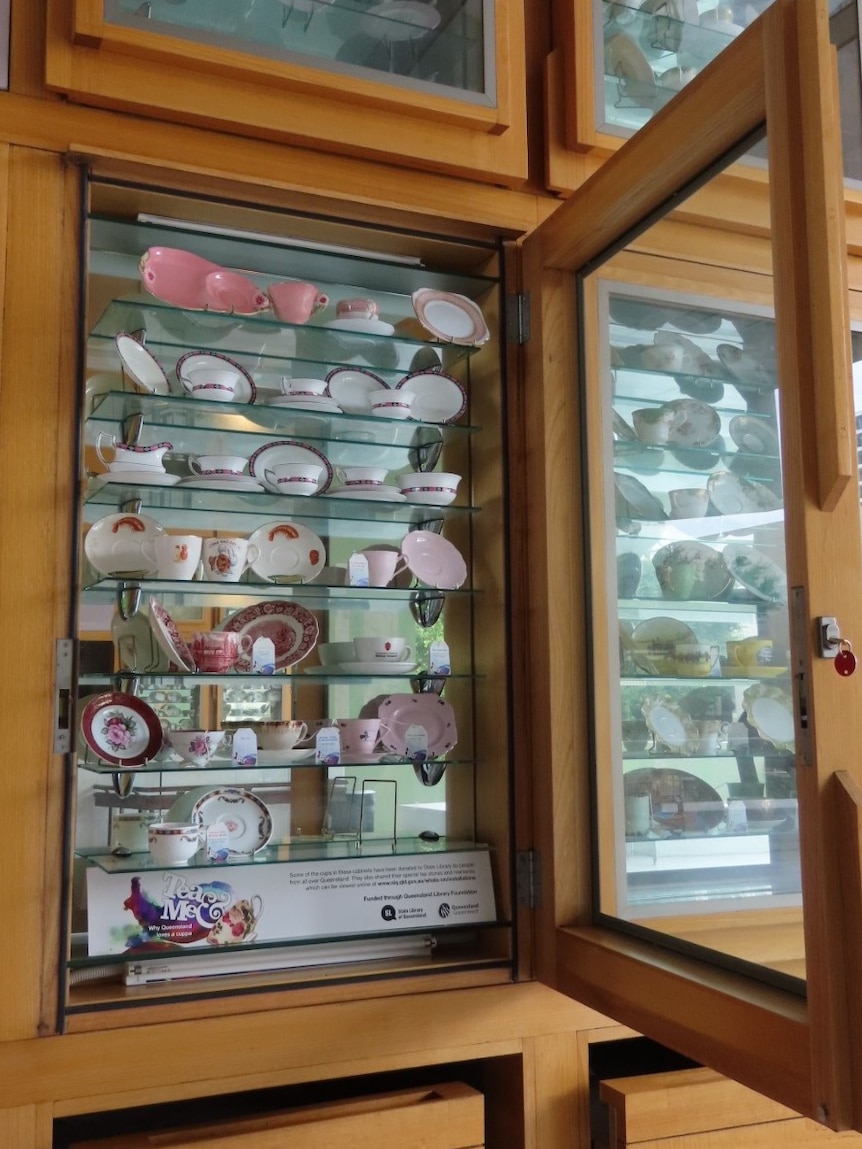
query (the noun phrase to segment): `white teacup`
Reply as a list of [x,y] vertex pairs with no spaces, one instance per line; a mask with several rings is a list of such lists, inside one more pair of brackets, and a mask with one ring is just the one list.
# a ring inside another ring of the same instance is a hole
[[256,723],[251,726],[257,736],[259,748],[266,751],[290,751],[299,743],[305,740],[307,736],[307,724],[299,720],[288,720]]
[[313,495],[319,489],[324,468],[319,465],[288,462],[265,469],[265,478],[270,488],[280,494],[303,495]]
[[133,853],[144,852],[148,849],[148,831],[153,819],[150,815],[140,812],[127,812],[115,814],[113,819],[111,844],[113,849],[127,850]]
[[233,455],[201,455],[199,456],[190,456],[188,462],[189,467],[193,474],[211,476],[241,477],[248,461],[245,457]]
[[173,750],[186,762],[198,767],[206,766],[226,737],[224,731],[188,730],[165,731],[165,743],[168,748]]
[[153,544],[158,578],[189,581],[194,578],[199,568],[203,540],[197,535],[165,535],[156,537]]
[[326,379],[310,378],[296,378],[282,377],[280,389],[284,395],[294,395],[321,396],[326,392],[327,384]]
[[172,866],[186,865],[198,850],[200,845],[200,833],[197,824],[162,822],[149,824],[148,833],[149,850],[154,860],[161,865]]
[[362,662],[397,662],[409,660],[413,649],[407,645],[405,639],[398,637],[360,637],[354,639],[353,643],[356,660]]
[[388,472],[386,468],[378,467],[354,466],[336,467],[336,476],[343,485],[348,488],[359,487],[369,487],[382,486],[385,482]]
[[388,388],[371,392],[368,397],[371,405],[372,415],[395,419],[405,419],[410,417],[414,393],[402,388],[394,389]]
[[389,585],[399,572],[406,568],[407,563],[400,551],[396,549],[376,548],[369,548],[360,552],[367,562],[368,566],[368,581],[370,586],[383,587]]
[[706,513],[709,503],[709,494],[706,488],[683,488],[670,490],[668,494],[670,505],[670,515],[671,519],[703,517]]
[[650,795],[626,795],[625,800],[625,825],[626,833],[632,835],[644,835],[650,831],[652,811]]
[[453,473],[439,472],[411,472],[398,477],[398,482],[401,492],[409,502],[443,506],[454,502],[461,476]]
[[316,650],[322,666],[333,666],[356,660],[355,648],[352,640],[345,642],[335,642],[318,644]]
[[213,401],[230,402],[235,401],[237,389],[242,379],[241,375],[234,370],[219,368],[195,368],[184,374],[182,382],[187,392],[195,398]]
[[234,582],[239,581],[243,574],[260,556],[260,548],[243,538],[219,538],[203,540],[203,562],[204,580],[209,581]]
[[667,444],[671,432],[681,425],[686,417],[684,411],[680,409],[662,408],[644,408],[632,412],[632,421],[639,440],[645,444],[660,446]]

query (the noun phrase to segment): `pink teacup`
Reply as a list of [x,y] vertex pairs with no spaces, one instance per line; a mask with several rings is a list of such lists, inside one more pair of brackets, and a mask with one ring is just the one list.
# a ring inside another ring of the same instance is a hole
[[253,641],[250,635],[238,636],[232,632],[211,631],[194,633],[190,644],[192,656],[199,671],[209,673],[225,673],[233,668],[240,653],[249,654],[253,645]]
[[381,723],[379,719],[342,719],[335,721],[340,734],[342,752],[349,756],[372,754],[379,739]]
[[338,302],[336,306],[336,314],[339,319],[358,319],[369,320],[377,318],[379,309],[377,303],[371,298],[350,298]]
[[325,307],[329,301],[329,297],[312,284],[299,281],[272,284],[268,292],[276,316],[285,323],[305,324],[315,312]]

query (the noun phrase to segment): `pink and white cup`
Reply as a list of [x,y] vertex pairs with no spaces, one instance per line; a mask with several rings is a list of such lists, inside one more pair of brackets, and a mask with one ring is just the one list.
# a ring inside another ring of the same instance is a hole
[[250,635],[239,636],[229,631],[194,632],[190,644],[192,656],[198,670],[205,673],[226,673],[234,667],[241,653],[247,655],[251,653],[253,641]]
[[175,752],[185,762],[198,767],[207,765],[225,739],[225,734],[221,731],[191,730],[165,731],[165,743],[167,747]]
[[336,475],[339,481],[345,488],[356,489],[380,487],[384,485],[388,474],[387,469],[381,467],[346,466],[336,468]]
[[368,320],[377,319],[379,312],[378,305],[373,299],[362,297],[343,299],[336,304],[336,314],[338,319],[355,319]]
[[324,469],[322,466],[313,464],[286,463],[275,465],[271,468],[265,469],[264,476],[271,489],[279,494],[300,495],[315,495],[319,488]]
[[239,478],[243,476],[247,461],[246,457],[233,455],[202,455],[198,456],[189,456],[188,465],[193,474],[208,478]]
[[388,586],[399,573],[407,567],[407,561],[398,549],[378,548],[371,547],[360,552],[367,562],[368,566],[368,582],[370,586],[381,587]]
[[315,397],[324,396],[328,385],[325,379],[305,377],[301,378],[295,378],[283,377],[280,386],[281,393],[288,396]]
[[377,719],[358,719],[338,719],[335,724],[339,730],[342,753],[350,757],[372,754],[380,738],[381,721]]
[[329,302],[328,296],[311,283],[299,281],[274,283],[268,290],[269,298],[276,316],[284,322],[292,324],[304,324],[318,311],[324,308]]
[[236,371],[220,368],[199,368],[190,370],[182,378],[184,388],[192,397],[211,401],[232,402],[236,400],[236,394],[243,377]]
[[204,579],[208,581],[221,582],[237,582],[248,568],[260,558],[260,550],[258,546],[241,537],[233,538],[214,538],[204,540],[202,550]]
[[197,852],[200,846],[200,832],[197,825],[184,823],[163,822],[151,824],[148,829],[148,847],[154,861],[163,866],[184,866]]
[[368,397],[371,405],[371,411],[374,416],[395,419],[408,419],[411,415],[414,393],[402,388],[386,388],[371,392]]

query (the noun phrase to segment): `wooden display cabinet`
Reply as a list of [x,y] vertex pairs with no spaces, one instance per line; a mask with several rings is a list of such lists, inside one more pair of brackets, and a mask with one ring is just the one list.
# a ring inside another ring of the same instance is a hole
[[465,0],[378,6],[372,11],[349,0],[338,0],[331,9],[325,0],[250,0],[243,11],[228,3],[219,12],[194,0],[183,9],[158,0],[138,5],[119,0],[51,0],[46,78],[49,87],[84,103],[219,127],[231,132],[283,141],[514,186],[527,178],[525,19],[523,0]]

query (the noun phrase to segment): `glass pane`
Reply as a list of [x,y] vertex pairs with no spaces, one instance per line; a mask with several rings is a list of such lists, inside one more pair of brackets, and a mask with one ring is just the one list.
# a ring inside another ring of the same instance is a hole
[[[603,394],[596,441],[591,443],[590,480],[602,479],[604,527],[595,522],[594,600],[597,660],[609,666],[608,696],[598,703],[596,785],[599,821],[600,912],[740,960],[763,962],[787,976],[802,977],[803,949],[781,461],[779,443],[780,391],[777,373],[767,203],[746,241],[746,268],[724,262],[735,247],[727,232],[700,223],[719,201],[709,184],[606,260],[582,281],[586,369],[597,374],[587,392]],[[763,140],[743,158],[767,175]],[[780,920],[781,944],[762,942]]]
[[493,4],[488,0],[385,0],[371,5],[355,0],[179,0],[105,0],[105,19],[108,23],[158,32],[195,43],[222,47],[280,61],[318,66],[332,73],[366,78],[488,105],[495,104]]
[[605,62],[603,68],[596,67],[596,105],[599,130],[625,136],[641,127],[769,6],[770,0],[617,0],[594,0],[594,25],[597,33],[596,60]]
[[845,179],[857,181],[862,179],[862,80],[860,76],[860,56],[858,7],[854,0],[844,3],[840,0],[830,0],[830,37],[837,50],[838,77]]

